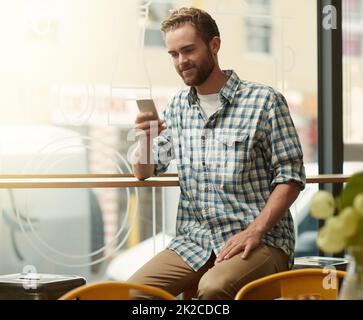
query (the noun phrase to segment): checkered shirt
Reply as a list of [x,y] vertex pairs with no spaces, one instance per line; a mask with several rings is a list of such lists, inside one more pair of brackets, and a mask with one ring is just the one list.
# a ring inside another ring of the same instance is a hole
[[[196,271],[206,263],[213,251],[218,256],[223,247],[231,236],[247,228],[261,212],[276,184],[295,181],[303,190],[305,186],[305,172],[303,164],[303,156],[299,139],[288,109],[287,103],[283,95],[268,86],[241,80],[234,71],[226,70],[229,78],[219,93],[220,106],[207,120],[201,110],[195,88],[180,91],[170,102],[163,113],[167,127],[153,142],[153,158],[155,165],[154,175],[158,176],[166,171],[171,160],[176,160],[181,192],[179,201],[176,226],[176,235],[167,247],[175,251]],[[262,242],[270,246],[281,248],[289,257],[289,267],[293,265],[295,239],[292,215],[287,211],[276,225],[262,237]]]

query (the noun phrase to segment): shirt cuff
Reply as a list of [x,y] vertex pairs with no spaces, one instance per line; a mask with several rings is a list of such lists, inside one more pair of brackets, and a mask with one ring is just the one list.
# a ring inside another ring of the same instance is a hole
[[275,188],[277,184],[286,183],[290,181],[294,181],[295,182],[300,186],[301,190],[304,190],[306,182],[306,179],[305,172],[303,164],[298,163],[300,164],[291,164],[282,166],[276,169],[275,170],[274,178],[271,182],[271,188],[273,189]]

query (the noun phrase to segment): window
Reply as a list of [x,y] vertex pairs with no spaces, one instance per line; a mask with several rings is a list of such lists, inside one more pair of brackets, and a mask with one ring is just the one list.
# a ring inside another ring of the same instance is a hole
[[362,55],[363,37],[363,9],[361,0],[344,0],[343,3],[343,54],[349,56],[355,57],[359,57]]
[[255,53],[270,54],[272,50],[271,48],[272,26],[272,20],[270,16],[271,12],[271,0],[263,0],[255,1],[248,0],[249,15],[246,19],[246,29],[247,41],[246,45],[248,52]]
[[168,15],[173,6],[171,1],[164,1],[152,1],[150,4],[150,1],[141,1],[141,15],[147,15],[145,22],[145,30],[144,45],[151,47],[164,47],[164,42],[160,28],[161,23]]
[[[316,157],[317,144],[316,125],[317,98],[316,69],[316,0],[302,0],[297,11],[291,0],[233,0],[213,1],[168,1],[164,0],[142,1],[129,0],[103,1],[78,0],[68,1],[38,0],[42,3],[57,3],[56,9],[49,14],[52,23],[47,36],[41,36],[47,25],[43,24],[42,15],[35,15],[39,34],[27,28],[29,19],[21,9],[25,2],[21,0],[13,0],[1,5],[0,38],[3,45],[0,62],[0,120],[0,168],[2,174],[29,174],[130,173],[129,168],[120,159],[126,159],[130,146],[134,144],[127,135],[136,117],[136,98],[152,97],[161,111],[171,97],[179,91],[183,83],[176,73],[165,48],[159,24],[174,7],[188,6],[200,4],[216,19],[222,35],[221,67],[235,69],[241,78],[270,85],[283,93],[287,100],[300,137],[306,162],[313,162],[307,167],[309,176],[317,172]],[[126,275],[104,274],[109,259],[96,263],[102,254],[100,248],[107,246],[107,255],[115,249],[128,253],[131,247],[145,240],[151,248],[160,241],[162,248],[168,241],[168,236],[174,232],[179,188],[156,189],[140,188],[137,198],[133,188],[128,195],[125,189],[41,190],[9,193],[0,189],[2,215],[0,225],[4,230],[0,235],[0,253],[8,258],[0,267],[0,274],[19,272],[24,264],[33,264],[43,272],[85,275],[88,282],[106,276],[116,280],[126,280]],[[292,208],[299,234],[297,252],[301,255],[311,253],[316,227],[308,216],[308,205],[312,191],[309,187],[298,205]],[[154,253],[152,249],[141,247],[138,261],[124,257],[113,265],[118,272],[134,272],[133,262],[138,263]],[[25,234],[18,229],[12,201],[13,197],[22,214],[31,217],[36,235],[30,228]],[[44,249],[58,263],[52,263],[39,254],[29,243],[27,235]],[[74,267],[72,257],[77,255],[90,260],[84,263],[84,268]],[[152,242],[153,232],[165,235]],[[165,215],[161,215],[161,204],[165,202]],[[157,203],[155,213],[152,206],[154,197]],[[289,17],[286,21],[274,15],[273,11],[282,17]],[[30,9],[36,0],[28,0]],[[44,243],[56,249],[50,252]],[[132,215],[137,205],[138,215]]]
[[362,52],[362,36],[359,34],[345,34],[345,37],[343,41],[343,54],[345,55],[358,57],[361,56]]
[[[361,104],[363,96],[363,70],[362,66],[363,48],[363,0],[343,0],[343,76],[344,74],[343,85],[344,89],[343,93],[344,105],[343,109],[344,115],[344,140],[345,144],[363,144],[363,135],[361,127],[361,120],[363,116],[363,110]],[[351,155],[346,154],[346,157],[353,160]]]

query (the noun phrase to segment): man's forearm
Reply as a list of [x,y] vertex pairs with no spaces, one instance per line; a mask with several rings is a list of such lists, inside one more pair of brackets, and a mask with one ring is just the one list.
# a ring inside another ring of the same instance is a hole
[[271,194],[265,206],[258,217],[256,219],[249,227],[248,229],[251,229],[262,237],[263,235],[275,226],[282,217],[297,198],[301,190],[300,186],[296,183],[291,181],[290,182],[277,185],[274,190]]
[[132,158],[132,167],[134,175],[137,179],[142,180],[146,179],[152,176],[154,172],[154,168],[155,168],[154,164],[150,163],[150,156],[149,154],[150,146],[149,144],[147,148],[141,148],[140,143],[134,152]]

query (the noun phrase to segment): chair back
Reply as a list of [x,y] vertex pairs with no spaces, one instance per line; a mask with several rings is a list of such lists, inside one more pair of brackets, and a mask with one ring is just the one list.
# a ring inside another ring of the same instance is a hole
[[133,297],[132,292],[145,293],[150,296],[160,299],[167,300],[173,300],[177,299],[173,295],[162,289],[144,285],[125,282],[105,281],[106,282],[101,282],[83,285],[70,291],[59,298],[59,300],[129,300]]
[[338,270],[326,269],[308,269],[291,270],[270,275],[250,282],[240,289],[235,298],[237,300],[270,300],[282,298],[283,299],[308,299],[335,300],[338,296],[338,292],[341,280],[345,277],[346,272]]

